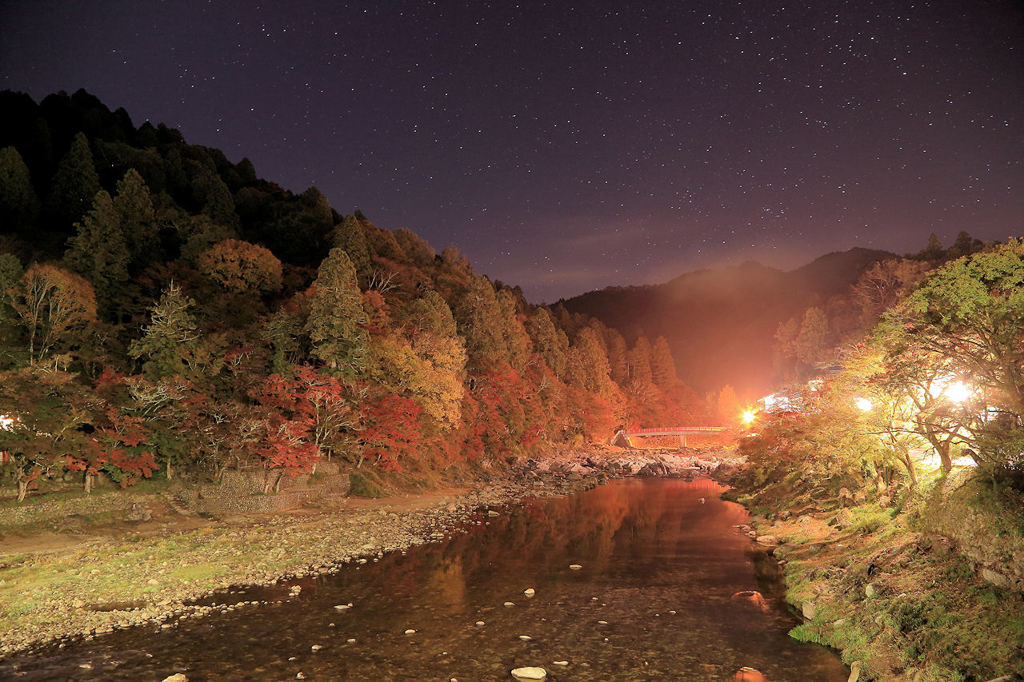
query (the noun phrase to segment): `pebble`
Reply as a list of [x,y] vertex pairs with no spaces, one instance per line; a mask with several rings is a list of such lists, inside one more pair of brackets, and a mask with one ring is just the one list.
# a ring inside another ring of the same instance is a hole
[[485,624],[485,622],[481,620],[475,622],[476,626],[484,626]]
[[533,638],[527,635],[521,635],[520,634],[519,639],[525,641],[529,641]]
[[345,641],[350,644],[356,643],[357,640],[354,638],[349,638]]
[[562,666],[568,666],[569,662],[566,660],[555,660],[557,661],[553,661],[553,665]]
[[176,673],[165,678],[164,678],[162,682],[187,682],[187,676],[182,673]]
[[408,629],[406,630],[405,630],[404,634],[409,635],[415,634],[417,630],[413,629]]
[[503,605],[506,607],[511,607],[515,605],[514,603],[510,601],[506,601]]
[[348,609],[352,607],[352,603],[336,605],[335,604],[334,609],[341,611],[347,610]]
[[513,678],[521,680],[542,680],[546,678],[547,674],[543,668],[535,667],[524,667],[520,668],[517,668],[510,671]]
[[607,621],[603,620],[597,620],[598,624],[603,625],[607,625],[608,623]]
[[580,570],[582,569],[582,565],[578,564],[570,564],[569,567],[570,570]]
[[320,650],[323,648],[322,645],[315,644],[311,646],[311,651],[315,652]]
[[533,597],[535,594],[535,589],[533,588],[526,588],[528,589],[524,590],[524,594],[528,597]]

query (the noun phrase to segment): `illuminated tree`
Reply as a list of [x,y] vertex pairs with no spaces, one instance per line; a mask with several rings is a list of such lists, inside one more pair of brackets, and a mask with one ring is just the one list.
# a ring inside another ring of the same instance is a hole
[[363,327],[368,321],[363,305],[362,295],[358,286],[355,270],[345,250],[335,247],[320,265],[310,308],[310,312],[306,327],[312,346],[311,354],[330,368],[352,376],[358,375],[365,369],[368,338]]
[[370,276],[372,269],[372,265],[366,239],[362,225],[353,215],[346,215],[340,224],[334,227],[330,239],[332,247],[342,248],[348,255],[356,271],[358,277],[364,280]]
[[544,307],[539,307],[528,321],[527,327],[535,349],[541,356],[558,378],[565,378],[567,369],[569,349],[569,342],[564,332],[557,328],[549,311]]
[[658,336],[655,341],[651,350],[651,361],[652,379],[657,386],[665,388],[672,387],[679,383],[675,363],[665,336]]
[[218,243],[199,255],[197,263],[200,271],[225,289],[234,293],[253,292],[263,292],[270,293],[280,291],[282,284],[282,270],[281,263],[268,249],[240,240],[230,239]]
[[59,345],[65,343],[88,324],[96,319],[96,301],[92,287],[84,278],[52,265],[33,264],[24,273],[17,285],[8,291],[8,301],[28,334],[28,348],[30,362],[41,361]]
[[717,400],[717,412],[720,418],[727,424],[738,424],[741,418],[742,406],[732,386],[726,384],[719,392]]
[[470,281],[468,289],[463,295],[454,311],[459,331],[466,340],[470,368],[484,370],[509,362],[509,353],[504,334],[505,325],[493,286],[484,276],[477,276]]
[[193,366],[199,339],[196,322],[189,310],[194,306],[194,301],[182,293],[180,286],[172,282],[164,291],[156,304],[150,308],[151,318],[150,324],[143,330],[143,336],[129,344],[128,355],[135,360],[143,360],[142,369],[148,378],[153,379],[186,373]]
[[827,342],[829,333],[828,320],[823,310],[814,305],[806,310],[800,326],[800,330],[795,340],[795,351],[797,360],[805,365],[812,365],[819,361],[827,347]]

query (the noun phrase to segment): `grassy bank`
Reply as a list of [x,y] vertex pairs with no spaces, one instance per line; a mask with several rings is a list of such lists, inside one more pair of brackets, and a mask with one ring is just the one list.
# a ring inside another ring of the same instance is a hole
[[1015,583],[1015,570],[1024,554],[1023,512],[1012,492],[997,494],[980,482],[962,479],[936,482],[929,491],[905,492],[890,501],[876,491],[860,490],[844,477],[816,478],[799,472],[771,483],[749,471],[739,483],[736,498],[759,515],[751,523],[766,544],[780,543],[774,552],[784,566],[788,600],[806,619],[790,634],[797,639],[836,647],[862,680],[986,680],[1024,671],[1024,600]]

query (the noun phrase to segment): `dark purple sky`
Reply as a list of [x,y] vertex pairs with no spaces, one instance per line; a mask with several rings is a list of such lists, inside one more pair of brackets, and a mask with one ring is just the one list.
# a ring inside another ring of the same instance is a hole
[[689,269],[752,257],[787,268],[830,250],[864,246],[905,252],[919,249],[933,230],[947,245],[962,228],[983,239],[1001,239],[1024,232],[1024,4],[1012,0],[882,1],[869,0],[606,2],[336,2],[3,0],[0,4],[0,88],[26,91],[38,100],[50,92],[86,88],[112,108],[124,106],[137,125],[147,119],[179,128],[190,142],[221,148],[231,159],[252,158],[259,175],[297,191],[316,184],[341,213],[358,207],[381,227],[413,229],[439,249],[452,242],[471,258],[478,271],[522,286],[532,301],[549,300],[608,285],[662,281]]

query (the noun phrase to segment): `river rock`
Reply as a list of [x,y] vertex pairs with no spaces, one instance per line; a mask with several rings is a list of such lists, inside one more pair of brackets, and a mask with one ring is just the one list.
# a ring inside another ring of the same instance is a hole
[[582,569],[582,565],[576,564],[570,564],[568,568],[571,570],[580,570]]
[[801,603],[801,612],[803,616],[806,620],[813,620],[816,614],[816,604],[812,601],[808,600]]
[[756,538],[756,542],[761,545],[768,547],[776,547],[779,543],[778,539],[772,535],[762,535]]
[[768,603],[760,592],[751,590],[752,591],[743,591],[734,593],[731,597],[731,600],[745,603],[763,611],[768,611],[769,607]]
[[187,682],[187,676],[181,673],[176,673],[165,678],[164,678],[162,682]]
[[524,594],[528,597],[533,597],[535,594],[535,589],[533,588],[526,588],[528,589],[524,590]]
[[557,661],[553,661],[553,665],[562,666],[568,666],[569,662],[566,660],[555,660]]
[[868,598],[872,598],[878,595],[879,591],[873,583],[867,583],[865,586],[865,596]]
[[510,672],[512,677],[518,680],[543,680],[546,678],[547,674],[545,669],[538,667],[522,667],[513,669]]
[[859,661],[855,661],[850,665],[851,671],[847,682],[858,682],[860,675],[861,664]]
[[1009,589],[1012,585],[1011,581],[1007,577],[1000,573],[987,568],[981,568],[980,575],[985,581],[1002,589]]
[[765,676],[759,671],[753,668],[744,666],[737,671],[733,677],[734,682],[766,682]]
[[404,634],[409,635],[415,634],[417,630],[413,629],[408,629],[406,630],[405,630]]

